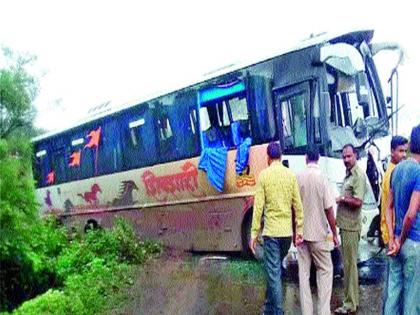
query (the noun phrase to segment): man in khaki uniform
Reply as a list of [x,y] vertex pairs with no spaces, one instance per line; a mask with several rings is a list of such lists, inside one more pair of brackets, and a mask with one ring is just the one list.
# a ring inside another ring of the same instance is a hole
[[341,238],[341,248],[344,266],[344,300],[343,305],[334,311],[338,314],[347,314],[356,312],[359,305],[358,270],[357,268],[358,246],[360,238],[361,226],[361,210],[366,189],[366,178],[364,173],[357,164],[357,153],[353,145],[348,144],[343,147],[342,153],[342,157],[346,170],[346,175],[343,184],[341,195],[336,199],[337,205],[337,224],[340,228]]
[[300,190],[303,206],[304,219],[303,224],[303,243],[297,247],[298,253],[299,278],[300,296],[301,306],[303,315],[313,315],[313,305],[309,280],[310,274],[311,260],[316,265],[318,296],[318,309],[317,314],[322,315],[331,315],[330,304],[333,281],[333,266],[330,253],[333,248],[332,242],[328,238],[329,231],[328,226],[330,226],[333,236],[334,245],[338,247],[338,242],[333,207],[335,201],[330,190],[328,179],[322,173],[317,163],[319,159],[319,152],[317,146],[309,146],[306,155],[306,160],[307,168],[298,174],[297,178]]

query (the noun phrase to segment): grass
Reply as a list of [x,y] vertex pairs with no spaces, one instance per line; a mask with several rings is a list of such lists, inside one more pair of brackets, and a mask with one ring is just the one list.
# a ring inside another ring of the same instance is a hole
[[228,274],[232,276],[232,280],[236,280],[242,282],[246,284],[250,284],[263,283],[265,280],[265,276],[263,267],[261,263],[255,260],[245,260],[237,258],[228,261],[224,268]]

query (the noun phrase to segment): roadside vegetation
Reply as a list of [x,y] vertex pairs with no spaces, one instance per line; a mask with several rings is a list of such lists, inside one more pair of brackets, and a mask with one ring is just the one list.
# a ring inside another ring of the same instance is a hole
[[246,284],[250,284],[263,283],[265,279],[264,269],[260,261],[255,260],[231,259],[225,268],[228,274],[231,275],[232,279],[240,282]]
[[132,283],[133,266],[144,263],[150,256],[158,254],[161,250],[161,246],[154,242],[142,242],[138,240],[132,227],[120,218],[111,230],[95,230],[83,235],[71,234],[52,217],[42,218],[35,197],[35,190],[31,167],[33,154],[30,139],[41,132],[31,125],[36,114],[33,104],[38,92],[38,81],[28,70],[36,59],[32,56],[15,54],[9,49],[3,48],[0,58],[0,312],[18,314],[99,314],[125,300],[121,290]]
[[152,241],[139,242],[133,229],[126,221],[119,219],[111,230],[98,230],[90,231],[82,237],[77,235],[67,243],[55,260],[54,268],[58,286],[37,297],[22,304],[13,314],[58,314],[99,314],[117,306],[125,301],[124,289],[132,285],[134,281],[132,277],[135,266],[144,262],[150,257],[161,252],[160,245]]

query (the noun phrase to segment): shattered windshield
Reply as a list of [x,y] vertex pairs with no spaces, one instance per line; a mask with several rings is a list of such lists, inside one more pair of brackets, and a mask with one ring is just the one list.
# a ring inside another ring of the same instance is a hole
[[327,74],[327,79],[330,104],[327,109],[327,114],[329,118],[328,130],[333,152],[340,151],[345,144],[350,143],[357,147],[361,146],[373,134],[377,134],[378,129],[381,125],[379,118],[380,111],[366,70],[366,66],[361,54],[355,46],[344,43],[338,43],[334,44],[328,44],[322,47],[320,53],[320,60],[325,63]]
[[327,70],[327,77],[330,97],[329,120],[329,130],[333,151],[339,151],[345,144],[350,143],[357,147],[361,145],[368,137],[370,133],[379,123],[377,104],[371,88],[368,86],[367,91],[369,98],[369,104],[363,106],[358,103],[358,98],[356,92],[356,75],[348,75],[328,65]]

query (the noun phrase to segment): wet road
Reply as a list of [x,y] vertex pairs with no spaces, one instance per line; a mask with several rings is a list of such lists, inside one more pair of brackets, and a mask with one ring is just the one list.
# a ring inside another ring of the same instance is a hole
[[[261,314],[264,301],[265,281],[262,267],[259,262],[251,260],[244,260],[234,256],[195,255],[168,250],[160,258],[149,262],[142,268],[138,270],[138,277],[134,285],[127,293],[128,301],[123,308],[113,310],[110,314]],[[363,262],[377,253],[378,248],[365,242],[361,248],[360,258],[362,262],[359,269],[360,281],[360,308],[357,314],[379,314],[382,306],[382,271],[385,264],[383,252],[379,254],[370,260]],[[299,288],[297,282],[297,273],[291,264],[283,280],[284,308],[285,314],[300,314]],[[343,297],[343,284],[341,278],[335,278],[331,303],[332,310],[341,305]],[[316,302],[316,287],[312,287],[314,302]]]

